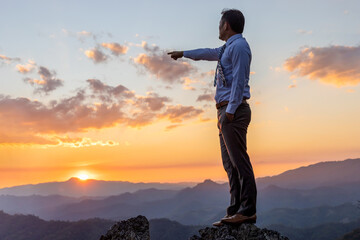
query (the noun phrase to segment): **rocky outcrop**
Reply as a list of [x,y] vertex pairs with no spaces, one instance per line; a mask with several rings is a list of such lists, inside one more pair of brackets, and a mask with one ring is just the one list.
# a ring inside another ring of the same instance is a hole
[[[278,232],[271,230],[265,229],[261,229],[252,224],[245,223],[238,226],[225,225],[221,227],[215,228],[206,227],[206,228],[199,230],[200,236],[193,235],[189,240],[290,240],[286,237],[282,236]],[[101,236],[100,240],[150,240],[149,223],[146,217],[140,215],[135,218],[131,218],[125,221],[118,222],[107,232],[105,236]]]
[[114,225],[111,228],[106,234],[107,235],[101,235],[100,240],[150,240],[149,225],[149,223],[146,217],[140,215],[134,218],[131,218],[125,221],[118,222]]
[[221,227],[215,228],[214,227],[210,228],[209,227],[199,230],[200,236],[194,236],[189,239],[191,240],[290,240],[286,237],[282,236],[278,232],[264,228],[265,229],[260,229],[253,224],[245,223],[238,226],[225,225]]

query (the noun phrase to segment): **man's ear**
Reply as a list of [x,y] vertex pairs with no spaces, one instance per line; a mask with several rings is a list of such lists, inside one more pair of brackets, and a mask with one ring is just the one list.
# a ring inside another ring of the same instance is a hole
[[228,22],[226,20],[224,23],[224,30],[230,30],[230,26]]

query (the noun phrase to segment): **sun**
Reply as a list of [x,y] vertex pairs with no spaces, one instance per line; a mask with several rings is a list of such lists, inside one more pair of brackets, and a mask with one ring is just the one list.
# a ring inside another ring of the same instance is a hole
[[86,174],[79,174],[77,177],[81,180],[85,180],[89,179],[89,176]]
[[83,171],[80,172],[75,176],[81,180],[86,180],[90,178],[89,174],[87,172]]

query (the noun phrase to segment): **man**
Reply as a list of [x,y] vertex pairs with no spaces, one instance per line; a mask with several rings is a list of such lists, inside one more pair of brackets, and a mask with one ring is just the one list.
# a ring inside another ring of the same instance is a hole
[[215,73],[214,87],[216,85],[216,92],[215,97],[218,119],[218,125],[222,159],[224,168],[227,173],[229,181],[231,198],[230,205],[227,209],[227,214],[219,221],[212,224],[219,227],[225,223],[232,224],[240,224],[246,222],[256,223],[256,206],[257,190],[252,166],[247,152],[246,139],[247,129],[251,119],[251,110],[249,105],[246,100],[250,98],[250,89],[248,84],[249,80],[251,57],[251,51],[249,46],[242,34],[244,27],[245,20],[243,15],[239,10],[233,9],[221,11],[222,16],[219,25],[219,39],[226,42],[223,46],[215,49],[205,48],[186,51],[175,51],[167,53],[175,60],[184,57],[197,60],[219,61]]

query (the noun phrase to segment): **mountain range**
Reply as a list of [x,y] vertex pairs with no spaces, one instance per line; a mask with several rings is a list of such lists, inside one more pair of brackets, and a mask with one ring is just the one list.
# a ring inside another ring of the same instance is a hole
[[191,182],[169,183],[160,183],[156,182],[144,183],[143,182],[135,183],[124,181],[108,181],[91,179],[83,180],[73,177],[64,182],[53,182],[34,184],[30,184],[10,187],[2,188],[0,190],[0,195],[26,196],[33,195],[59,195],[71,197],[80,197],[84,196],[88,197],[92,196],[99,197],[122,194],[128,192],[134,192],[139,190],[151,188],[173,190],[177,190],[196,185],[196,183]]
[[[177,221],[170,226],[181,228],[181,225],[208,225],[224,216],[226,208],[229,202],[229,188],[228,183],[217,183],[209,179],[199,183],[186,183],[178,184],[113,182],[94,180],[83,181],[79,179],[73,178],[65,182],[57,182],[18,186],[9,188],[0,189],[0,209],[9,214],[32,214],[46,220],[78,221],[97,218],[106,219],[110,221],[124,220],[139,215],[143,215],[150,219],[165,219],[169,221]],[[319,226],[318,230],[324,231],[335,226],[342,226],[346,231],[337,231],[338,237],[353,229],[360,218],[360,210],[357,205],[360,198],[360,183],[359,179],[360,165],[360,159],[349,159],[344,161],[324,162],[290,170],[275,176],[256,179],[258,188],[257,212],[258,216],[257,224],[261,227],[271,227],[289,237],[289,232],[298,232],[300,237],[315,232],[314,227]],[[326,239],[327,234],[318,233]],[[107,187],[111,189],[101,189]]]

